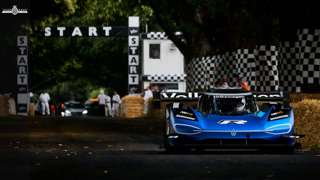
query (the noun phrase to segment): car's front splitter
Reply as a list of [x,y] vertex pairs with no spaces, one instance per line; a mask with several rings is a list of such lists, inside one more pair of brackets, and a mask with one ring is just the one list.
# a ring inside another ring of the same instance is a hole
[[171,146],[195,147],[214,148],[251,148],[272,147],[292,147],[294,146],[296,141],[294,138],[286,137],[285,136],[272,139],[261,139],[255,138],[257,139],[247,138],[238,138],[240,139],[235,138],[231,139],[225,138],[217,138],[198,140],[186,135],[180,135],[174,134],[176,135],[170,135],[166,138],[168,138],[168,144]]

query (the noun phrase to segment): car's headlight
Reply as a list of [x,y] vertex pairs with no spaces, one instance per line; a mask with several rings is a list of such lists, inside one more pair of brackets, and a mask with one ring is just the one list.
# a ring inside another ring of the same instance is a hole
[[84,115],[88,114],[88,110],[85,110],[81,113]]
[[65,110],[65,114],[66,116],[71,115],[71,112],[69,110]]
[[196,116],[191,112],[183,111],[181,111],[177,113],[176,116],[178,118],[180,118],[190,120],[196,120]]
[[201,129],[195,126],[184,124],[176,124],[174,125],[177,133],[182,134],[189,134],[189,135],[201,133]]
[[279,134],[285,134],[290,132],[292,128],[292,125],[290,124],[280,124],[272,126],[271,126],[267,128],[266,127],[267,133],[276,135]]

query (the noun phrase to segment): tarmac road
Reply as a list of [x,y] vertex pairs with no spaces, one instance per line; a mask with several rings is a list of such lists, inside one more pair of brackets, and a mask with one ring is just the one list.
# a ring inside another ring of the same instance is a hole
[[0,133],[0,180],[26,179],[47,180],[63,180],[84,179],[88,180],[103,179],[117,179],[121,180],[128,179],[168,179],[172,180],[177,179],[282,179],[319,179],[320,173],[320,153],[298,152],[294,155],[276,154],[263,154],[252,151],[207,151],[199,153],[167,154],[158,146],[161,142],[161,126],[159,122],[151,122],[147,120],[127,121],[101,120],[79,122],[73,120],[66,122],[53,122],[49,120],[33,123],[19,120],[0,122],[0,128],[5,130]]

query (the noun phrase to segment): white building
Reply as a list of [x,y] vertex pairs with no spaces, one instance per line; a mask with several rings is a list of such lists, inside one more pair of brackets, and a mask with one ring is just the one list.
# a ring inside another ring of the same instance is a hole
[[143,83],[143,87],[146,88],[150,85],[158,85],[161,90],[164,89],[171,91],[177,91],[186,92],[186,77],[184,63],[184,56],[171,40],[168,39],[164,32],[150,32],[142,39],[143,43],[142,48],[143,48],[142,59],[142,67]]

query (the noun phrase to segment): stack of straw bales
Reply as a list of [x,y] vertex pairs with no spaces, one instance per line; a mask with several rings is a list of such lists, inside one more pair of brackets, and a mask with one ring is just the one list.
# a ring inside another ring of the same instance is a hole
[[295,119],[295,129],[297,134],[304,134],[305,136],[301,141],[303,148],[308,149],[312,149],[316,148],[316,150],[320,150],[320,130],[319,132],[320,126],[320,100],[316,99],[305,99],[299,102],[293,103],[292,102],[293,109],[294,107]]
[[0,95],[0,116],[5,116],[9,114],[9,105],[8,103],[9,97],[7,96]]
[[126,118],[136,118],[144,116],[144,100],[141,96],[137,95],[128,95],[122,98],[121,111],[122,116]]

